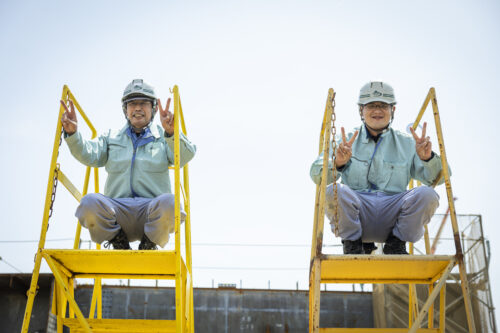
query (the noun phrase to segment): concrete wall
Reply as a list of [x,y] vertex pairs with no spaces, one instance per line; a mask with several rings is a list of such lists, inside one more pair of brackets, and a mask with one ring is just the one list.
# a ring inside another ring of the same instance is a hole
[[[195,288],[194,293],[195,329],[197,333],[247,333],[308,332],[308,291],[282,290],[265,290],[210,288]],[[175,319],[175,292],[172,288],[103,286],[103,318]],[[320,327],[373,327],[372,298],[371,293],[322,291]],[[27,298],[26,294],[31,280],[31,274],[6,274],[0,277],[0,333],[20,332]],[[38,293],[35,300],[29,333],[44,333],[54,332],[48,326],[55,328],[54,323],[48,325],[53,277],[49,273],[40,276]],[[75,291],[75,296],[84,315],[89,315],[92,286],[79,286]]]
[[[27,298],[27,292],[29,289],[31,278],[31,274],[0,274],[0,333],[12,333],[21,331]],[[35,300],[30,325],[29,333],[46,333],[48,314],[50,310],[50,295],[53,278],[51,274],[42,274],[39,278],[39,288]]]
[[[194,289],[195,330],[200,333],[208,333],[295,332],[308,332],[308,291],[272,290],[213,289]],[[103,294],[103,317],[122,318],[175,319],[175,294],[172,288],[128,287],[104,287]],[[321,301],[321,311],[320,326],[325,327],[373,327],[372,300],[371,293],[331,292],[322,292]],[[92,289],[88,287],[79,287],[76,292],[77,301],[81,306],[83,313],[88,313]]]

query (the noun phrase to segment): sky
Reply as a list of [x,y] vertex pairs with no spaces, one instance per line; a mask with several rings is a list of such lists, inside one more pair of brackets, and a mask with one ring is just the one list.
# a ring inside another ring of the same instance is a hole
[[[493,134],[499,121],[498,106],[500,43],[499,3],[491,0],[467,1],[241,1],[237,2],[221,1],[108,1],[52,2],[3,0],[0,4],[0,98],[3,102],[1,139],[3,187],[0,203],[3,214],[0,226],[0,273],[31,272],[39,237],[52,147],[62,87],[67,84],[99,132],[124,126],[120,102],[123,90],[132,79],[141,78],[153,85],[163,101],[170,96],[169,88],[179,85],[189,139],[198,146],[190,167],[194,287],[210,287],[224,282],[248,288],[307,289],[315,187],[309,176],[309,167],[317,156],[319,134],[328,88],[336,90],[337,129],[343,126],[348,130],[360,125],[356,104],[360,86],[371,80],[383,80],[393,85],[398,102],[393,127],[403,130],[414,120],[430,87],[436,88],[447,155],[452,169],[452,185],[458,214],[480,214],[492,254],[490,272],[494,305],[500,305],[500,291],[494,282],[500,279],[499,251],[500,229],[496,216],[495,174],[500,161]],[[49,227],[47,247],[70,248],[77,223],[73,213],[78,203],[60,186]],[[74,160],[63,142],[59,159],[62,170],[82,189],[84,168]],[[325,233],[326,250],[340,251],[339,240],[329,232]],[[448,207],[443,186],[437,189],[441,197],[440,214]],[[429,109],[423,119],[429,122],[429,130],[436,132]],[[438,148],[435,134],[431,136],[435,152]],[[106,172],[100,170],[102,191]],[[89,136],[80,119],[82,133]],[[90,240],[86,230],[81,239]],[[430,230],[437,229],[434,219]],[[49,272],[45,263],[41,271]]]

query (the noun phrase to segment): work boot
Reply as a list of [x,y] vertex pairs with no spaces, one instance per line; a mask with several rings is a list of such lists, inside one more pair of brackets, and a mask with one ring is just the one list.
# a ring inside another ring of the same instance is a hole
[[153,242],[144,234],[139,245],[138,249],[141,250],[156,250],[158,249],[157,245]]
[[387,239],[383,248],[383,253],[386,254],[399,254],[408,255],[408,253],[406,250],[406,242],[393,235],[392,231],[391,233]]
[[119,234],[116,234],[114,238],[104,243],[104,248],[109,248],[110,244],[113,245],[113,249],[117,249],[117,250],[121,249],[125,249],[126,250],[131,249],[127,236],[123,230],[124,229],[120,229],[118,233]]
[[342,240],[343,246],[343,250],[344,254],[363,254],[363,244],[361,238],[358,239],[354,241],[346,240]]
[[372,253],[372,251],[379,249],[375,246],[374,242],[370,242],[368,243],[362,243],[362,247],[363,247],[364,254],[368,254],[368,255]]

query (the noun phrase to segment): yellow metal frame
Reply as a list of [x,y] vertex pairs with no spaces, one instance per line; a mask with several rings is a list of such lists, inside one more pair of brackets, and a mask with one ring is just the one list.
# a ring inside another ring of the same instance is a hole
[[[174,103],[174,167],[175,187],[175,251],[145,251],[123,250],[101,251],[100,245],[96,243],[96,250],[79,250],[81,225],[77,223],[73,249],[44,249],[51,208],[52,192],[56,177],[78,202],[87,192],[92,168],[86,167],[83,190],[79,191],[62,171],[57,161],[62,131],[61,118],[64,112],[64,107],[60,105],[53,148],[39,243],[21,332],[27,333],[36,292],[42,257],[46,261],[55,277],[52,312],[57,317],[57,332],[62,333],[64,326],[68,326],[72,332],[118,332],[122,333],[151,332],[194,332],[191,234],[188,165],[183,166],[182,178],[180,164],[180,131],[187,135],[178,87],[176,84],[172,90]],[[102,319],[102,278],[111,279],[166,279],[175,280],[176,320],[142,320]],[[94,287],[89,314],[86,318],[79,308],[74,297],[75,278],[95,278]],[[67,103],[70,98],[92,133],[92,139],[97,136],[96,130],[67,86],[63,86],[62,100]],[[184,227],[185,245],[185,259],[182,254],[181,241],[181,196],[183,197],[186,215]],[[95,193],[99,192],[99,181],[98,168],[94,168]]]
[[[438,178],[443,177],[445,181],[456,251],[455,256],[432,255],[427,226],[424,233],[425,241],[426,255],[418,256],[413,255],[413,244],[410,244],[410,255],[323,255],[322,250],[324,219],[324,211],[328,163],[331,135],[331,119],[334,93],[333,89],[329,89],[321,130],[319,144],[319,153],[323,152],[322,182],[316,186],[316,194],[310,263],[309,286],[309,332],[321,333],[334,332],[338,333],[357,332],[445,332],[445,291],[446,281],[455,265],[459,267],[461,283],[467,317],[469,332],[475,333],[475,329],[466,271],[463,256],[446,154],[435,89],[431,87],[412,127],[416,129],[427,107],[431,102],[435,122],[443,170]],[[320,306],[320,283],[384,283],[409,284],[409,323],[408,328],[319,328]],[[429,294],[427,299],[420,309],[416,293],[415,284],[425,284],[429,286]],[[439,327],[434,329],[434,311],[433,304],[438,295],[440,300],[439,313]],[[421,324],[427,315],[428,321],[428,328],[420,328]],[[414,186],[413,179],[409,187]],[[439,182],[437,178],[433,186]]]

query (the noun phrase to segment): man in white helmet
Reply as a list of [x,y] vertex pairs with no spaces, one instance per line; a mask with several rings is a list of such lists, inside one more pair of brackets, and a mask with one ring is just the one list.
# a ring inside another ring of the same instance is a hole
[[[330,154],[326,201],[326,215],[333,224],[334,210],[333,178],[331,168],[335,165],[337,172],[337,179],[341,177],[341,183],[337,186],[339,209],[339,235],[342,239],[344,254],[369,254],[375,249],[374,242],[385,243],[382,251],[386,254],[406,254],[406,241],[417,242],[423,235],[423,226],[429,222],[439,204],[439,196],[430,186],[421,186],[407,191],[407,186],[411,178],[419,180],[426,185],[432,185],[442,168],[440,157],[433,152],[430,138],[426,136],[426,123],[423,124],[422,135],[418,136],[412,129],[412,137],[390,127],[395,111],[396,100],[391,86],[383,82],[369,82],[361,88],[358,104],[363,125],[347,135],[341,127],[342,137],[338,144],[334,159]],[[323,154],[312,164],[310,175],[316,184],[320,184],[323,161]]]
[[[113,249],[130,249],[130,241],[140,240],[139,250],[157,249],[157,245],[164,246],[168,241],[170,233],[174,231],[175,200],[171,188],[168,167],[174,164],[174,131],[173,114],[169,111],[170,97],[163,110],[160,100],[156,96],[153,88],[141,79],[136,79],[126,86],[122,100],[122,107],[127,123],[119,130],[110,130],[92,140],[85,140],[78,130],[78,123],[72,100],[69,108],[61,101],[66,110],[62,118],[65,139],[73,156],[83,164],[93,167],[105,167],[108,174],[103,194],[88,194],[82,198],[75,214],[81,225],[89,230],[92,240],[97,243],[108,241],[104,246],[113,245]],[[197,148],[181,133],[180,138],[180,157],[181,167],[192,159]],[[161,126],[153,124],[153,119],[159,107]],[[182,210],[182,220],[186,216]]]

